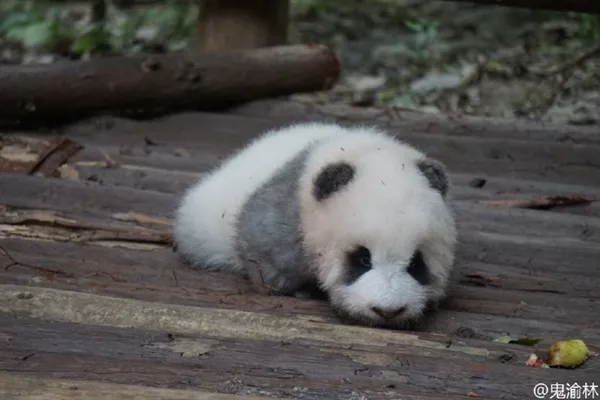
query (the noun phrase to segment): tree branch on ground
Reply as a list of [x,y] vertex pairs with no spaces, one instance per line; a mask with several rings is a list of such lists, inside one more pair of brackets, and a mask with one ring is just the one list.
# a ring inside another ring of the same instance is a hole
[[222,109],[253,100],[328,89],[339,79],[340,65],[336,56],[328,47],[317,45],[295,45],[266,48],[195,54],[140,55],[136,56],[99,58],[86,61],[74,61],[45,65],[26,65],[6,66],[0,70],[0,125],[11,126],[36,125],[104,113],[131,116],[143,116],[166,112]]

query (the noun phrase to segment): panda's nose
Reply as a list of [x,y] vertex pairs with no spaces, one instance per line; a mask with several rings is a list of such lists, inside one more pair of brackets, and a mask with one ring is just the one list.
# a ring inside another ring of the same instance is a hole
[[387,319],[391,319],[405,312],[406,311],[406,307],[394,308],[387,308],[371,307],[372,311],[384,318]]

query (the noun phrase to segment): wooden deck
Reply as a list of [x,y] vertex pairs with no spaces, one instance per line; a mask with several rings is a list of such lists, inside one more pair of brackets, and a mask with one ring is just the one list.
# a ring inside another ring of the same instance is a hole
[[[532,399],[536,383],[600,384],[600,356],[575,369],[537,369],[524,365],[531,352],[542,354],[551,342],[565,338],[582,338],[592,350],[600,350],[600,204],[541,211],[480,204],[485,199],[530,199],[545,196],[580,196],[600,199],[600,130],[480,119],[448,118],[403,111],[352,110],[336,106],[317,108],[290,102],[260,101],[225,114],[190,113],[144,122],[105,117],[74,124],[56,132],[3,134],[0,156],[0,173],[0,244],[6,253],[0,257],[0,399],[249,399],[272,398],[321,399],[459,399],[463,398]],[[454,194],[461,235],[458,263],[463,275],[455,295],[413,333],[342,325],[324,302],[253,294],[248,283],[236,277],[192,270],[180,263],[169,244],[170,216],[183,189],[216,161],[267,128],[309,118],[356,122],[379,123],[448,164],[456,185]],[[38,157],[58,134],[84,147],[57,170],[74,145],[66,143],[41,161]],[[492,341],[505,334],[544,339],[535,348]],[[59,178],[47,176],[55,170]]]

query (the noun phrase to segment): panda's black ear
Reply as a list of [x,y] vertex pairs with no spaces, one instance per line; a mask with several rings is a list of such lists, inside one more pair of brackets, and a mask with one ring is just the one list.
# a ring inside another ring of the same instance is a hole
[[347,162],[338,162],[329,164],[322,168],[322,169],[314,180],[313,185],[313,195],[317,201],[323,201],[349,184],[355,176],[355,167]]
[[437,160],[429,158],[425,158],[417,161],[417,166],[420,171],[425,177],[429,183],[430,187],[437,191],[445,198],[449,188],[449,182],[445,165]]

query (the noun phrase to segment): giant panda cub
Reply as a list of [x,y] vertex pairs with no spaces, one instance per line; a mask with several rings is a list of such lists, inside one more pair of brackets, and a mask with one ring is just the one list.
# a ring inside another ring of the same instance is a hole
[[405,143],[376,128],[363,126],[345,127],[336,124],[315,122],[298,124],[266,132],[232,155],[188,190],[177,208],[174,236],[178,251],[189,264],[212,271],[234,271],[246,275],[261,293],[273,291],[282,295],[301,295],[312,286],[320,288],[339,315],[356,323],[372,326],[398,326],[418,320],[429,306],[442,300],[447,294],[454,266],[457,231],[453,213],[449,203],[449,180],[444,165]]

